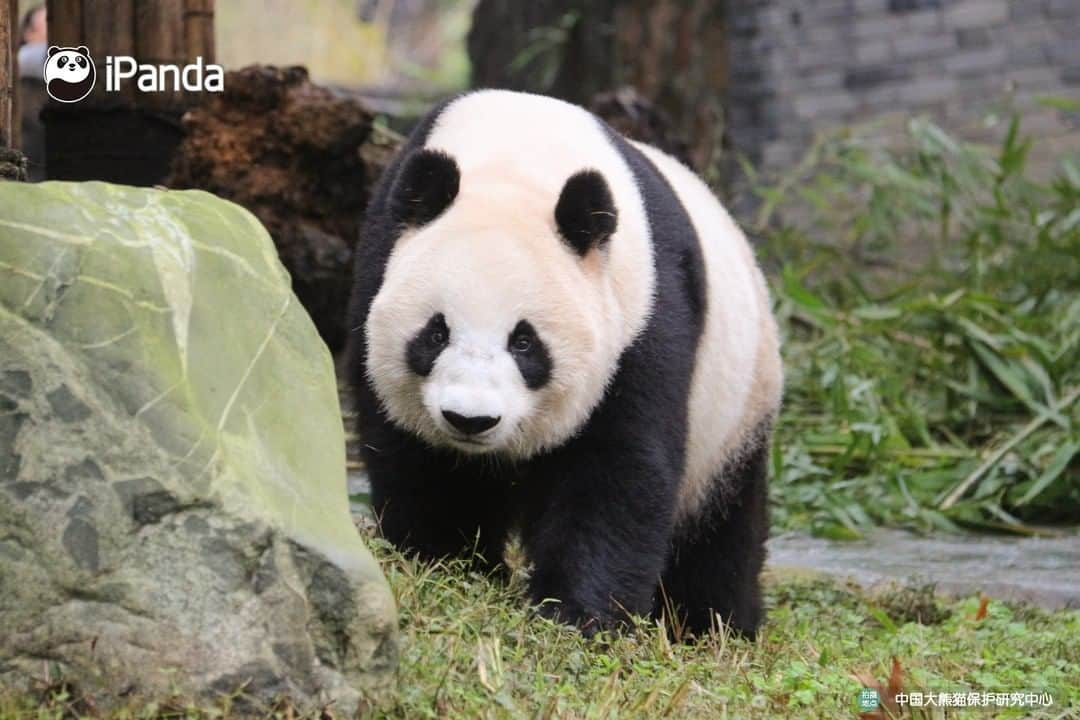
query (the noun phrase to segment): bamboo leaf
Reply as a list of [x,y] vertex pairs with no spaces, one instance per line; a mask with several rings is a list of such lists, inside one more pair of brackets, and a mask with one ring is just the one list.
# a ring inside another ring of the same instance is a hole
[[1068,467],[1070,462],[1080,449],[1080,442],[1072,441],[1062,446],[1052,458],[1044,471],[1021,498],[1016,502],[1017,506],[1026,505],[1047,489]]

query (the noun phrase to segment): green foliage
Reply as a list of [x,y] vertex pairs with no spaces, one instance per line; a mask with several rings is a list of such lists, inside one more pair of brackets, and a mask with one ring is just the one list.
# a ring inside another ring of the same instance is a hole
[[827,536],[848,537],[877,522],[922,529],[973,526],[1031,533],[1030,523],[1080,522],[1080,402],[1080,168],[1066,158],[1052,181],[1034,180],[1026,165],[1032,141],[1021,136],[1019,119],[1014,117],[997,151],[957,141],[928,121],[911,121],[904,149],[889,149],[849,131],[820,139],[799,166],[778,184],[762,188],[757,230],[764,236],[766,262],[780,267],[772,286],[784,339],[787,390],[773,460],[774,521],[783,526],[811,528]]

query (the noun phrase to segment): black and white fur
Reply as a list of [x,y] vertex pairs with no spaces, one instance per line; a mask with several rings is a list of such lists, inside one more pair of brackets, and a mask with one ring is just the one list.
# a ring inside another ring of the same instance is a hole
[[767,531],[765,470],[771,423],[778,409],[782,381],[776,332],[763,279],[744,236],[703,183],[679,162],[653,148],[626,140],[585,110],[550,98],[504,91],[478,91],[448,100],[421,121],[375,191],[358,249],[351,319],[350,373],[357,397],[360,432],[382,534],[399,546],[427,558],[476,554],[484,564],[498,565],[508,533],[518,528],[531,563],[530,594],[542,612],[589,630],[673,607],[690,631],[706,631],[718,617],[752,636],[763,619],[759,583]]

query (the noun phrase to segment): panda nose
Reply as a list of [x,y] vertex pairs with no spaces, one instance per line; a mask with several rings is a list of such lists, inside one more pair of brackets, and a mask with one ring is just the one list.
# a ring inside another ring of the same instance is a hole
[[497,425],[501,418],[488,416],[465,416],[449,410],[443,410],[442,415],[451,426],[463,433],[470,435],[478,434],[490,429]]

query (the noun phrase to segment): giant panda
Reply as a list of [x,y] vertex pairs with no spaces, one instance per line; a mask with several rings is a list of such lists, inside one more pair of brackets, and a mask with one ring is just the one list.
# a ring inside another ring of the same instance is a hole
[[463,555],[484,568],[498,568],[508,533],[517,532],[532,567],[528,591],[539,612],[590,632],[623,624],[631,615],[665,614],[693,633],[707,632],[720,618],[741,634],[754,636],[763,618],[759,581],[767,532],[766,459],[782,383],[777,334],[763,277],[744,235],[701,180],[679,162],[654,148],[627,140],[583,108],[550,97],[486,89],[446,100],[420,122],[373,192],[356,254],[348,367],[375,510],[383,535],[404,551],[429,559]]

